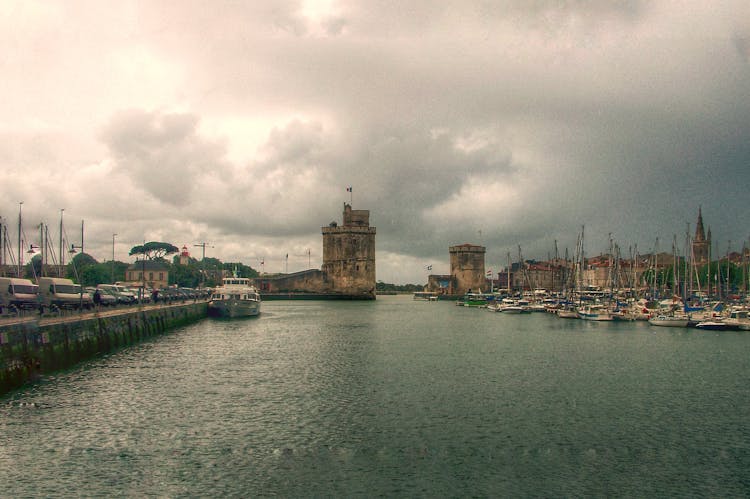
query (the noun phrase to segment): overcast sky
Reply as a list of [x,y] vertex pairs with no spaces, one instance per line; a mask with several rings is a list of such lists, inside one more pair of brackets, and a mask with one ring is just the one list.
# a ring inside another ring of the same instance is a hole
[[714,236],[714,251],[738,250],[750,234],[750,5],[747,0],[709,2],[529,0],[488,2],[390,1],[66,1],[0,0],[0,215],[8,221],[13,239],[21,200],[27,240],[38,243],[36,225],[45,221],[56,236],[62,208],[68,239],[79,244],[81,220],[85,220],[85,250],[99,260],[110,260],[115,232],[115,259],[132,262],[128,249],[146,240],[167,241],[201,256],[197,243],[207,242],[206,256],[245,263],[268,272],[291,271],[306,269],[322,265],[321,227],[340,219],[352,185],[354,209],[369,209],[371,224],[377,227],[377,279],[387,282],[426,282],[428,264],[434,273],[449,273],[448,246],[469,242],[487,246],[487,268],[505,266],[508,252],[542,260],[557,247],[574,251],[577,234],[585,224],[587,254],[607,251],[609,232],[622,248],[654,249],[670,251],[674,233],[682,246],[688,222],[693,232],[699,204]]

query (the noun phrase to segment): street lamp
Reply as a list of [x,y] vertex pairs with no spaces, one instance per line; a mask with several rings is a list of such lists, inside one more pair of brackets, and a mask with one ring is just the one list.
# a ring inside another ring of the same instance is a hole
[[115,258],[115,238],[118,234],[114,233],[112,235],[112,261],[111,265],[112,269],[112,271],[111,279],[113,285],[115,281],[114,278]]
[[205,251],[207,246],[210,248],[214,248],[214,246],[209,246],[207,242],[202,242],[198,244],[194,244],[195,247],[202,247],[201,272],[201,282],[199,283],[199,287],[203,287],[205,280],[205,261],[204,263],[205,255]]

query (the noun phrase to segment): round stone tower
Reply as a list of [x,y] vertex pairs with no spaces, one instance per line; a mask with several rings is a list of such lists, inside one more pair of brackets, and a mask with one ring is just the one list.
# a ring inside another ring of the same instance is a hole
[[452,294],[457,295],[464,294],[470,290],[476,292],[487,290],[487,282],[485,274],[485,259],[486,247],[468,244],[449,247],[450,259],[451,275],[453,286]]
[[369,227],[369,210],[352,210],[351,205],[344,203],[343,222],[341,226],[333,222],[327,227],[322,227],[323,241],[323,262],[322,269],[327,288],[334,292],[344,295],[349,295],[353,298],[375,299],[376,276],[375,271],[375,241],[376,227]]

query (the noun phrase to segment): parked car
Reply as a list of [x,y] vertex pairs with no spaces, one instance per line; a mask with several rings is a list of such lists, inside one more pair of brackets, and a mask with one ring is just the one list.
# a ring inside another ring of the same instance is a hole
[[112,284],[101,284],[97,287],[101,290],[112,295],[116,298],[118,303],[125,304],[131,304],[137,302],[137,298],[133,294],[126,290],[124,286],[120,286]]
[[165,302],[170,302],[179,301],[184,299],[184,295],[174,288],[168,288],[158,289],[158,300]]
[[127,287],[126,289],[134,296],[137,302],[146,303],[151,303],[151,290],[141,287]]
[[[113,306],[117,305],[117,298],[111,294],[99,289],[100,297],[100,304],[103,306]],[[85,290],[92,297],[92,301],[94,301],[94,295],[97,290],[97,287],[86,287]]]

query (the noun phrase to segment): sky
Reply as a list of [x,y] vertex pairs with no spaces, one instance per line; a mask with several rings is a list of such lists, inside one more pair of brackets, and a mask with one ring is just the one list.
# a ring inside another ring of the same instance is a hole
[[117,1],[0,0],[0,213],[14,242],[20,209],[28,244],[38,244],[38,225],[45,222],[56,239],[62,214],[67,241],[78,245],[83,220],[85,251],[100,261],[114,259],[131,262],[130,248],[145,241],[166,241],[190,251],[226,261],[240,261],[266,273],[320,268],[322,261],[321,227],[341,221],[344,202],[370,211],[370,224],[376,227],[376,280],[394,283],[426,283],[428,273],[449,273],[449,246],[466,243],[485,245],[487,269],[500,270],[511,258],[539,259],[573,249],[584,225],[586,254],[606,252],[611,236],[624,251],[670,251],[675,234],[681,252],[687,230],[694,231],[699,207],[712,231],[715,254],[739,249],[750,236],[750,1],[583,0],[455,1]]

